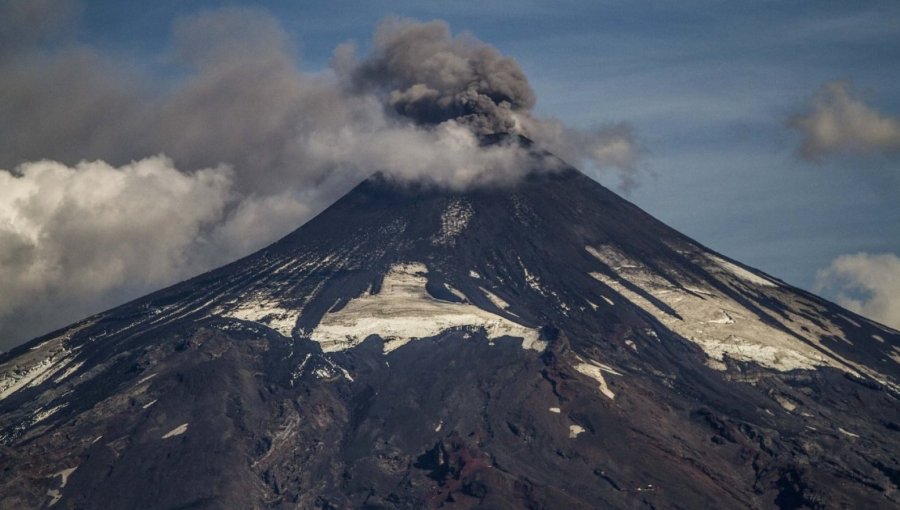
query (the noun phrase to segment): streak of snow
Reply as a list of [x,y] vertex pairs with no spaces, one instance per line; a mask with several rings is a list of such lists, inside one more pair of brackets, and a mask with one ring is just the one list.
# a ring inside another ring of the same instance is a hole
[[166,439],[184,434],[188,429],[189,423],[184,423],[174,428],[165,434],[160,438]]
[[529,271],[520,258],[518,258],[519,264],[523,271],[526,283],[530,288],[538,293],[543,296],[546,296],[547,294],[542,285],[539,278],[535,275]]
[[462,292],[448,284],[445,284],[445,286],[449,292],[458,298],[463,302],[468,302],[468,300],[466,296]]
[[483,292],[490,302],[500,309],[505,310],[509,308],[509,304],[504,300],[495,294],[482,287],[478,288]]
[[706,254],[707,258],[720,268],[744,280],[759,286],[771,287],[775,287],[778,285],[769,279],[756,274],[733,263],[711,254]]
[[860,329],[861,325],[859,323],[850,318],[845,315],[840,315],[840,317],[849,323],[853,326]]
[[841,433],[850,437],[852,437],[856,438],[860,437],[859,435],[852,432],[846,430],[840,427],[839,426],[838,431]]
[[319,342],[324,352],[335,352],[353,347],[371,335],[377,335],[385,340],[384,352],[388,353],[415,339],[433,337],[444,331],[456,328],[483,328],[490,339],[506,336],[522,338],[522,348],[543,351],[547,344],[540,340],[537,331],[486,311],[468,303],[454,303],[435,299],[425,290],[427,267],[420,263],[397,264],[385,275],[381,290],[378,294],[365,294],[352,300],[340,310],[326,314],[310,335],[313,341]]
[[900,364],[900,347],[894,346],[893,346],[889,356],[893,361],[899,364]]
[[561,413],[561,409],[558,407],[550,407],[549,410],[552,413],[558,414]]
[[70,376],[85,364],[84,360],[75,364],[68,368],[58,377],[54,379],[54,383],[58,384]]
[[155,377],[156,377],[157,373],[153,373],[142,378],[136,383],[136,385],[140,385],[146,382]]
[[40,410],[35,414],[33,419],[32,424],[33,425],[42,421],[51,416],[68,405],[68,403],[64,403],[45,410]]
[[142,409],[147,409],[154,405],[158,400],[156,399],[153,400],[147,403],[142,406]]
[[[10,367],[2,367],[4,370],[3,378],[0,382],[0,400],[4,399],[10,395],[23,388],[36,386],[50,377],[60,369],[65,366],[65,357],[70,353],[65,350],[42,359],[31,365]],[[14,362],[19,362],[19,359],[15,359]]]

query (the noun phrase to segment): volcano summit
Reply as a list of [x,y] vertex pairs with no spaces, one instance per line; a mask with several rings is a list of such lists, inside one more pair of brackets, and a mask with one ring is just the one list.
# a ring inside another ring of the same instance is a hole
[[0,507],[7,508],[849,508],[896,507],[900,502],[900,333],[715,253],[671,229],[571,167],[532,173],[517,182],[462,191],[399,184],[378,174],[361,183],[325,211],[282,240],[239,261],[41,337],[0,357]]

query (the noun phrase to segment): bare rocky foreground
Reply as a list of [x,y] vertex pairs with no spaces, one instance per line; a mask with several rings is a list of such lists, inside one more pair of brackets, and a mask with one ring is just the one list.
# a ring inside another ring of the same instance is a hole
[[0,357],[0,507],[5,508],[757,508],[896,508],[900,503],[900,334],[714,253],[674,231],[573,169],[534,175],[517,185],[461,193],[396,186],[374,176],[285,239],[247,258],[40,338]]

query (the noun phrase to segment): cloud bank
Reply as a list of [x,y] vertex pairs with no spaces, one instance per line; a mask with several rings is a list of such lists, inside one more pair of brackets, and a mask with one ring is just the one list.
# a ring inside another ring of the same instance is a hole
[[850,255],[843,255],[834,260],[828,267],[818,272],[814,290],[835,296],[839,304],[850,310],[900,330],[900,257],[893,254],[876,254],[859,253]]
[[801,157],[810,161],[817,162],[827,156],[838,153],[873,154],[897,154],[900,150],[900,121],[882,114],[864,103],[861,96],[852,88],[852,83],[845,81],[833,81],[823,85],[805,112],[795,115],[789,119],[788,125],[802,133],[803,140],[798,152]]
[[251,8],[222,8],[183,16],[174,23],[167,52],[140,58],[87,45],[77,40],[79,5],[73,1],[11,0],[0,5],[0,195],[0,280],[5,281],[0,303],[0,349],[6,349],[37,334],[242,256],[288,233],[374,171],[383,171],[398,180],[424,182],[456,189],[512,182],[534,166],[533,155],[512,140],[484,146],[481,135],[499,132],[525,136],[584,170],[617,173],[626,188],[637,182],[639,153],[630,126],[619,123],[588,132],[531,114],[536,99],[524,73],[514,60],[469,34],[453,35],[445,22],[389,19],[377,28],[370,53],[359,55],[351,43],[336,47],[330,69],[313,72],[301,70],[291,37],[268,11]]

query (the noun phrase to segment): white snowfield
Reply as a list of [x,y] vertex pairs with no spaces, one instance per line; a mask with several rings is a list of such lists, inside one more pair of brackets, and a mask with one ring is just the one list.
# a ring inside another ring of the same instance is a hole
[[[845,338],[843,331],[822,316],[821,326],[803,316],[799,310],[819,311],[821,306],[796,294],[772,281],[719,258],[700,252],[687,254],[701,264],[722,283],[745,294],[749,292],[759,296],[771,296],[786,305],[786,319],[774,311],[769,315],[780,322],[783,329],[765,323],[754,312],[716,288],[698,283],[678,287],[656,274],[639,262],[631,259],[610,246],[592,247],[587,245],[586,251],[615,271],[615,278],[599,272],[591,275],[652,315],[672,331],[699,346],[709,357],[709,367],[725,371],[724,357],[756,363],[764,367],[780,371],[799,369],[810,370],[825,366],[832,367],[857,375],[864,374],[896,390],[900,387],[882,374],[844,358],[827,347],[821,340],[825,336]],[[670,307],[678,316],[668,313],[637,292],[625,286],[630,283]],[[685,281],[684,275],[670,274],[674,281]],[[764,305],[755,299],[762,310]]]
[[290,338],[300,314],[300,310],[292,310],[281,307],[276,301],[266,296],[259,295],[246,297],[235,306],[227,310],[220,310],[219,315],[236,319],[259,323],[272,329],[284,336]]
[[340,310],[326,314],[310,335],[311,339],[320,343],[324,352],[333,352],[348,349],[358,344],[371,335],[377,335],[385,340],[384,352],[388,353],[413,340],[435,336],[445,331],[456,328],[483,328],[489,338],[494,339],[505,336],[522,338],[522,348],[543,351],[547,344],[540,340],[538,331],[489,312],[467,303],[456,303],[435,299],[425,290],[427,267],[421,263],[408,263],[394,265],[384,278],[379,294],[365,294],[352,300]]

